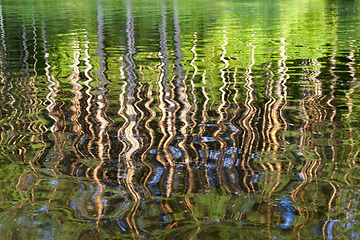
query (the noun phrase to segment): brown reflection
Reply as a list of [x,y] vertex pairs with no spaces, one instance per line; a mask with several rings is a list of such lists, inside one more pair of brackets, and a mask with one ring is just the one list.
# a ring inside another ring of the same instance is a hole
[[[354,92],[359,86],[357,79],[355,75],[356,70],[354,67],[355,62],[354,55],[355,50],[350,50],[350,54],[346,57],[351,61],[346,64],[348,66],[351,79],[350,83],[351,85],[348,92],[345,95],[345,96],[347,100],[346,104],[348,107],[348,112],[346,116],[345,115],[345,119],[349,119],[353,111],[353,105],[354,105],[350,95],[354,93]],[[348,137],[351,144],[350,145],[350,150],[346,158],[350,163],[350,160],[354,154],[355,149],[354,148],[354,135],[352,127],[351,128],[351,124],[348,129]],[[354,47],[352,43],[354,42],[352,40],[349,47],[353,48]]]
[[[142,129],[142,131],[147,133],[142,142],[143,150],[141,154],[141,162],[147,167],[149,172],[143,178],[141,182],[142,184],[142,188],[144,191],[146,197],[151,197],[151,193],[147,186],[149,179],[154,172],[154,166],[147,162],[147,156],[149,152],[154,146],[155,134],[154,130],[149,125],[156,115],[155,111],[150,108],[150,106],[154,100],[152,96],[152,84],[144,84],[140,83],[141,87],[137,95],[140,101],[137,103],[137,107],[141,113],[143,121],[140,121],[139,122],[139,133]],[[140,123],[141,122],[141,126]]]
[[[243,136],[242,134],[243,141],[241,147],[242,150],[240,166],[244,171],[243,183],[248,193],[255,192],[254,186],[253,186],[251,180],[248,184],[248,180],[254,173],[250,165],[251,154],[253,150],[253,147],[256,147],[255,138],[257,134],[251,123],[252,123],[255,116],[256,116],[257,110],[253,104],[254,101],[256,100],[254,92],[253,79],[251,75],[252,67],[255,63],[255,46],[251,43],[247,44],[251,49],[250,63],[247,68],[245,74],[245,80],[246,82],[244,86],[246,90],[245,111],[242,118],[240,119],[241,125],[243,129]],[[250,176],[248,175],[250,171]],[[254,37],[254,34],[251,36]]]
[[[237,78],[238,70],[236,67],[234,70],[233,80],[234,80],[233,88],[235,92],[233,99],[232,99],[235,105],[235,108],[233,112],[233,116],[229,119],[229,122],[232,127],[235,131],[231,133],[230,137],[233,142],[231,157],[228,167],[232,170],[234,165],[236,164],[236,160],[241,150],[240,148],[240,144],[241,128],[239,124],[239,120],[241,116],[241,112],[243,111],[243,107],[237,102],[237,96],[238,98],[239,91],[237,88]],[[234,171],[232,171],[231,174],[232,182],[234,183],[236,193],[237,191],[241,192],[242,190],[239,184],[238,179],[238,174]]]
[[[76,49],[73,53],[73,63],[74,63],[71,67],[74,69],[72,74],[69,77],[70,82],[73,87],[71,92],[75,95],[71,100],[71,104],[70,108],[72,112],[70,119],[72,123],[71,130],[77,135],[72,143],[72,147],[76,155],[77,159],[81,159],[82,155],[79,155],[80,150],[78,148],[77,144],[83,134],[82,125],[78,122],[81,114],[81,108],[80,103],[82,96],[80,91],[82,88],[78,82],[80,79],[79,75],[80,75],[78,64],[80,63],[79,59],[81,50],[78,42],[74,39],[73,45],[74,44],[73,48]],[[76,166],[78,161],[76,161],[72,164],[71,175],[73,175],[76,171]]]
[[216,131],[215,131],[213,135],[215,139],[219,142],[220,146],[220,155],[218,161],[219,161],[218,166],[218,168],[222,168],[224,163],[224,159],[226,155],[227,144],[226,141],[222,140],[221,135],[225,132],[226,128],[226,126],[222,122],[226,121],[227,115],[226,111],[228,107],[227,101],[225,100],[226,94],[226,93],[225,89],[227,85],[228,75],[226,75],[226,70],[229,66],[229,65],[228,61],[224,58],[226,55],[226,45],[228,45],[226,34],[226,30],[224,30],[224,34],[223,36],[224,40],[224,44],[221,46],[222,50],[222,54],[220,58],[221,61],[225,64],[224,68],[220,69],[220,74],[221,80],[223,84],[219,89],[221,93],[221,101],[222,101],[217,110],[219,117],[217,124],[220,128]]
[[[231,168],[229,161],[231,160],[227,152],[229,147],[227,142],[223,138],[228,127],[223,123],[227,123],[229,121],[227,112],[230,107],[230,102],[229,97],[231,92],[229,88],[230,77],[231,78],[229,69],[229,63],[227,59],[225,59],[227,52],[226,48],[228,44],[227,29],[223,30],[224,36],[223,34],[224,44],[220,46],[222,50],[222,54],[219,60],[224,63],[224,67],[220,71],[220,77],[223,84],[219,89],[221,93],[221,102],[217,110],[219,118],[217,122],[219,129],[214,132],[213,136],[220,144],[219,149],[219,157],[217,165],[217,172],[220,173],[219,171],[223,169],[221,168],[227,167]],[[221,187],[224,192],[230,193],[232,192],[228,182],[223,174],[218,174],[222,177],[219,178]]]
[[129,149],[124,154],[126,166],[126,175],[125,182],[126,186],[134,201],[139,201],[140,198],[133,185],[133,177],[135,173],[133,163],[131,158],[133,154],[137,151],[139,147],[139,143],[134,136],[133,132],[136,122],[137,112],[132,104],[134,101],[134,93],[136,85],[134,81],[137,79],[136,75],[134,71],[135,65],[132,57],[135,52],[134,26],[133,24],[134,20],[133,18],[132,7],[129,1],[127,1],[127,30],[128,52],[125,58],[128,65],[125,69],[128,76],[127,80],[129,84],[128,88],[127,99],[125,109],[125,111],[128,117],[129,121],[127,126],[124,130],[125,136],[128,142]]
[[93,173],[93,177],[97,186],[96,187],[97,189],[95,193],[95,206],[97,213],[96,225],[98,225],[104,210],[104,204],[102,199],[102,195],[104,190],[103,186],[99,178],[99,169],[103,164],[106,157],[106,151],[105,147],[104,140],[108,135],[106,132],[106,128],[109,122],[106,119],[106,115],[104,110],[106,109],[106,99],[105,95],[106,91],[105,84],[109,83],[105,78],[104,74],[105,70],[104,62],[105,64],[103,49],[104,51],[104,38],[103,34],[104,22],[104,15],[102,7],[99,2],[97,6],[97,11],[98,29],[97,33],[98,41],[98,47],[97,52],[99,59],[100,70],[96,73],[100,78],[101,82],[98,86],[99,90],[96,102],[98,106],[96,110],[95,117],[98,123],[98,142],[97,140],[98,150],[97,148],[99,163],[94,169]]
[[[3,7],[1,3],[0,6],[0,32],[1,44],[2,48],[0,60],[1,65],[4,66],[4,60],[6,57],[7,50],[5,38],[6,38],[5,33],[4,22],[3,11]],[[3,74],[3,73],[4,72],[0,73]]]
[[167,24],[166,7],[162,5],[161,20],[159,28],[160,38],[159,46],[160,50],[158,56],[160,59],[160,64],[158,67],[160,70],[158,85],[159,89],[159,103],[158,107],[161,112],[161,116],[158,125],[162,134],[162,136],[157,147],[157,160],[164,166],[165,170],[161,179],[160,187],[161,191],[165,196],[169,197],[173,187],[174,171],[174,165],[175,167],[173,156],[170,149],[170,144],[175,134],[174,130],[175,128],[173,120],[174,109],[175,105],[173,101],[174,95],[172,80],[169,80],[169,57],[166,52],[168,51],[167,40]]
[[[185,193],[191,193],[194,189],[194,184],[195,182],[194,177],[194,173],[191,167],[191,163],[197,163],[199,158],[196,150],[194,145],[192,141],[195,137],[194,130],[197,125],[195,118],[198,108],[197,109],[194,79],[198,71],[198,69],[195,63],[196,59],[198,58],[196,50],[197,34],[195,31],[192,36],[193,36],[194,40],[192,43],[192,48],[189,50],[192,52],[193,56],[189,65],[194,69],[194,71],[190,78],[186,80],[190,82],[191,85],[190,94],[186,94],[187,89],[184,89],[185,93],[184,94],[186,107],[182,112],[187,115],[192,111],[191,117],[189,122],[186,117],[183,118],[184,126],[184,131],[186,135],[183,140],[184,143],[187,143],[187,148],[183,145],[182,149],[184,149],[185,159],[184,159],[186,166],[188,177],[185,188]],[[185,202],[188,208],[189,208],[189,200],[185,197]],[[190,157],[190,153],[195,153],[195,157]],[[185,79],[184,80],[184,86],[186,83]],[[190,141],[190,143],[186,142]],[[193,102],[190,101],[193,100]]]
[[166,51],[168,51],[167,43],[166,20],[166,14],[165,9],[163,9],[162,16],[162,20],[160,24],[159,30],[160,34],[160,51],[158,54],[161,64],[157,67],[161,70],[158,83],[159,93],[159,103],[158,107],[162,113],[159,122],[159,127],[163,137],[161,138],[157,148],[158,154],[157,158],[164,166],[168,165],[172,167],[174,165],[171,154],[168,148],[168,144],[167,139],[171,137],[171,128],[170,130],[170,134],[167,130],[167,122],[166,120],[168,115],[167,111],[169,107],[168,104],[172,102],[170,102],[170,96],[169,87],[167,84],[167,79],[169,74],[168,65],[169,67],[168,61],[169,57],[167,56]]

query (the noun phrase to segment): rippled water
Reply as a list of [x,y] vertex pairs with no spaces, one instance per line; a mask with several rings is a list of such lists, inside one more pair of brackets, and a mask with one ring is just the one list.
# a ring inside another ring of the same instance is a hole
[[1,239],[109,239],[130,238],[169,239],[305,239],[360,238],[360,158],[360,92],[358,76],[360,68],[360,14],[358,1],[312,0],[237,1],[173,0],[154,1],[138,0],[115,1],[107,0],[56,1],[34,0],[1,0],[0,11],[0,154],[0,233]]

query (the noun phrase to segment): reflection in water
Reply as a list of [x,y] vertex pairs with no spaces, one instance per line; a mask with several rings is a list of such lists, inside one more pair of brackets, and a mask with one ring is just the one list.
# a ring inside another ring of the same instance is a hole
[[[151,238],[224,238],[247,235],[254,238],[359,238],[357,160],[360,149],[357,141],[358,123],[357,36],[347,31],[347,21],[354,21],[350,29],[357,30],[356,15],[350,20],[338,10],[326,8],[326,2],[321,0],[317,10],[298,8],[298,17],[294,17],[292,11],[264,3],[257,8],[250,4],[235,3],[231,7],[225,2],[213,1],[201,11],[181,4],[176,0],[155,4],[145,3],[151,14],[137,1],[126,0],[120,3],[120,8],[107,1],[98,1],[93,6],[81,1],[72,7],[59,3],[56,15],[48,7],[28,4],[30,11],[16,11],[11,4],[0,5],[1,62],[0,99],[1,104],[0,127],[1,160],[3,172],[0,178],[3,189],[0,196],[3,204],[0,220],[0,232],[6,238],[90,238],[146,237]],[[236,8],[255,15],[240,17]],[[270,22],[253,20],[267,15]],[[286,18],[291,19],[285,25],[277,22]],[[277,15],[268,15],[268,11],[275,11]],[[67,21],[66,27],[57,25]]]

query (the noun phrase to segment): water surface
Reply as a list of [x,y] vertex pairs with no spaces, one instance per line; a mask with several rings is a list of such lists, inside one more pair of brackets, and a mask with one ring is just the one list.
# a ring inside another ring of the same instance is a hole
[[114,1],[108,0],[53,1],[37,0],[2,0],[0,4],[0,166],[0,235],[2,239],[123,239],[305,239],[360,238],[359,206],[360,202],[360,127],[359,68],[360,14],[358,1],[315,0],[274,1],[168,0],[159,1],[133,0]]

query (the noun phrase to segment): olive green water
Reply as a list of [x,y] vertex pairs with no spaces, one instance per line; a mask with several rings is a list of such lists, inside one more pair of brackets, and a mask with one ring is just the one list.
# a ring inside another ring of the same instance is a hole
[[360,2],[327,0],[218,1],[212,0],[141,0],[19,1],[1,0],[0,5],[0,166],[0,239],[210,239],[360,239],[360,94],[359,82],[360,60]]

